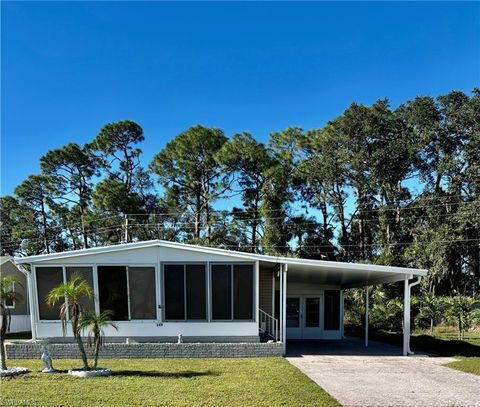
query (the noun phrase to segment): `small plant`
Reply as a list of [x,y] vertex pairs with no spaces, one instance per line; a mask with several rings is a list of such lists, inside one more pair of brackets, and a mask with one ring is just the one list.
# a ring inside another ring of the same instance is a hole
[[372,325],[378,328],[383,329],[390,331],[397,332],[401,330],[403,325],[403,304],[401,300],[396,299],[392,299],[381,303],[374,304],[371,313],[371,319]]
[[478,307],[480,304],[480,300],[479,298],[463,296],[457,296],[448,299],[448,307],[446,310],[445,314],[448,320],[455,322],[457,326],[458,338],[459,340],[463,340],[466,331],[474,324],[480,321],[480,310]]
[[417,314],[416,320],[417,322],[428,321],[430,326],[430,332],[433,336],[433,332],[435,321],[441,319],[443,315],[446,305],[444,300],[440,297],[438,297],[431,293],[427,293],[420,298],[419,301],[420,306],[418,316]]
[[11,317],[10,310],[7,306],[7,302],[20,302],[22,299],[20,294],[14,291],[14,284],[21,287],[21,283],[17,281],[14,276],[8,275],[10,276],[0,276],[0,317],[1,321],[0,330],[0,354],[1,370],[7,370],[6,360],[5,337],[10,328]]
[[80,320],[79,325],[80,329],[83,330],[88,329],[88,345],[94,347],[94,354],[93,369],[97,369],[97,366],[99,351],[103,343],[104,332],[104,328],[110,326],[117,330],[118,330],[118,326],[112,321],[113,314],[109,309],[98,314],[94,311],[90,311],[83,314]]
[[63,303],[60,308],[60,318],[62,325],[63,334],[65,337],[68,320],[70,321],[73,335],[77,343],[83,363],[83,370],[89,370],[88,362],[81,335],[81,330],[80,322],[83,312],[83,308],[79,301],[82,297],[93,298],[93,291],[86,280],[82,279],[81,274],[75,272],[67,283],[62,283],[50,291],[47,297],[47,303],[52,306],[63,300]]

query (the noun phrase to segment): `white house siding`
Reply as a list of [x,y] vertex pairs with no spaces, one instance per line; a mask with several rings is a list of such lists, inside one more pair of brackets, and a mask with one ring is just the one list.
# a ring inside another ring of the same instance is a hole
[[260,268],[259,281],[259,305],[261,309],[271,315],[273,315],[273,309],[272,304],[273,294],[272,287],[273,283],[272,281],[273,271],[270,269],[264,269]]
[[9,332],[13,333],[24,332],[28,332],[31,330],[31,326],[30,315],[12,315],[11,317],[10,328]]
[[[45,266],[89,266],[93,267],[94,287],[98,286],[96,271],[96,267],[102,265],[145,266],[155,266],[157,295],[157,319],[146,321],[117,321],[118,331],[111,328],[105,329],[105,336],[113,338],[131,338],[135,339],[148,338],[171,339],[181,334],[185,337],[191,337],[200,340],[204,339],[217,338],[222,341],[227,337],[235,341],[253,341],[258,340],[258,323],[254,321],[239,322],[229,321],[210,322],[204,321],[200,322],[163,322],[162,313],[158,307],[161,303],[161,273],[162,263],[169,262],[185,263],[192,262],[201,262],[208,263],[219,262],[230,263],[241,262],[256,263],[252,261],[216,254],[190,251],[173,248],[161,247],[148,247],[102,253],[74,256],[51,260],[40,261],[33,264],[33,271],[36,267]],[[38,321],[38,314],[34,316],[37,321],[34,334],[38,338],[62,338],[62,333],[60,321]],[[36,293],[36,278],[34,273],[32,280]],[[258,289],[258,275],[255,279],[255,289]],[[209,287],[207,283],[207,299],[209,295]],[[97,297],[96,309],[99,310]],[[67,330],[67,336],[72,335]],[[38,311],[38,303],[35,307]],[[38,298],[34,298],[35,303]],[[254,309],[258,308],[255,304]]]
[[31,330],[31,326],[30,319],[28,301],[28,291],[27,280],[24,274],[9,260],[5,260],[5,257],[2,257],[3,262],[0,266],[0,271],[3,276],[12,275],[18,283],[15,282],[14,289],[19,295],[22,300],[15,302],[14,307],[9,309],[11,315],[11,319],[9,332],[12,333],[23,332],[27,332]]

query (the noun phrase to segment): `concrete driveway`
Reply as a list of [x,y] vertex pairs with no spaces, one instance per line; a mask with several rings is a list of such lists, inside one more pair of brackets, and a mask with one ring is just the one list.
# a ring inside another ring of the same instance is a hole
[[480,377],[441,366],[456,359],[445,357],[436,357],[425,355],[418,355],[406,357],[401,356],[401,349],[396,347],[371,341],[367,349],[361,340],[349,338],[343,341],[294,341],[287,343],[288,361],[299,369],[346,407],[401,406],[421,407],[444,406],[480,407]]

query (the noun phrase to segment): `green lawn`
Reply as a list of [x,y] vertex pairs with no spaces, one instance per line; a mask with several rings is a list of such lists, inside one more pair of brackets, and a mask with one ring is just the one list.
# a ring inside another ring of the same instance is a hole
[[[101,360],[102,366],[113,368],[115,375],[107,378],[79,378],[64,374],[43,374],[39,372],[42,367],[41,362],[36,360],[11,360],[9,365],[17,365],[29,368],[33,373],[8,379],[2,379],[0,405],[107,406],[217,406],[221,407],[248,406],[340,406],[337,402],[301,372],[282,358],[215,359],[137,359]],[[58,369],[66,369],[79,366],[79,360],[54,360],[54,366]]]
[[460,358],[460,360],[447,364],[445,366],[458,370],[460,370],[466,372],[475,374],[480,376],[480,357],[470,357],[468,358]]

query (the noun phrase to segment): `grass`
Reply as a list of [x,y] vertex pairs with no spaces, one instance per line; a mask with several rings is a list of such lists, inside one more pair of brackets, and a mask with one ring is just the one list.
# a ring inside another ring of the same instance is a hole
[[466,372],[475,374],[480,376],[480,357],[471,357],[467,358],[461,358],[460,360],[446,364],[445,366],[458,370]]
[[[337,402],[301,372],[282,358],[212,359],[119,359],[101,360],[102,365],[113,369],[115,375],[105,378],[79,378],[64,374],[41,374],[42,362],[35,360],[17,360],[13,363],[29,368],[33,373],[8,379],[2,379],[0,405],[111,406],[217,406],[221,407],[250,406],[340,406]],[[79,366],[79,360],[54,360],[54,366],[58,369],[67,369]]]

